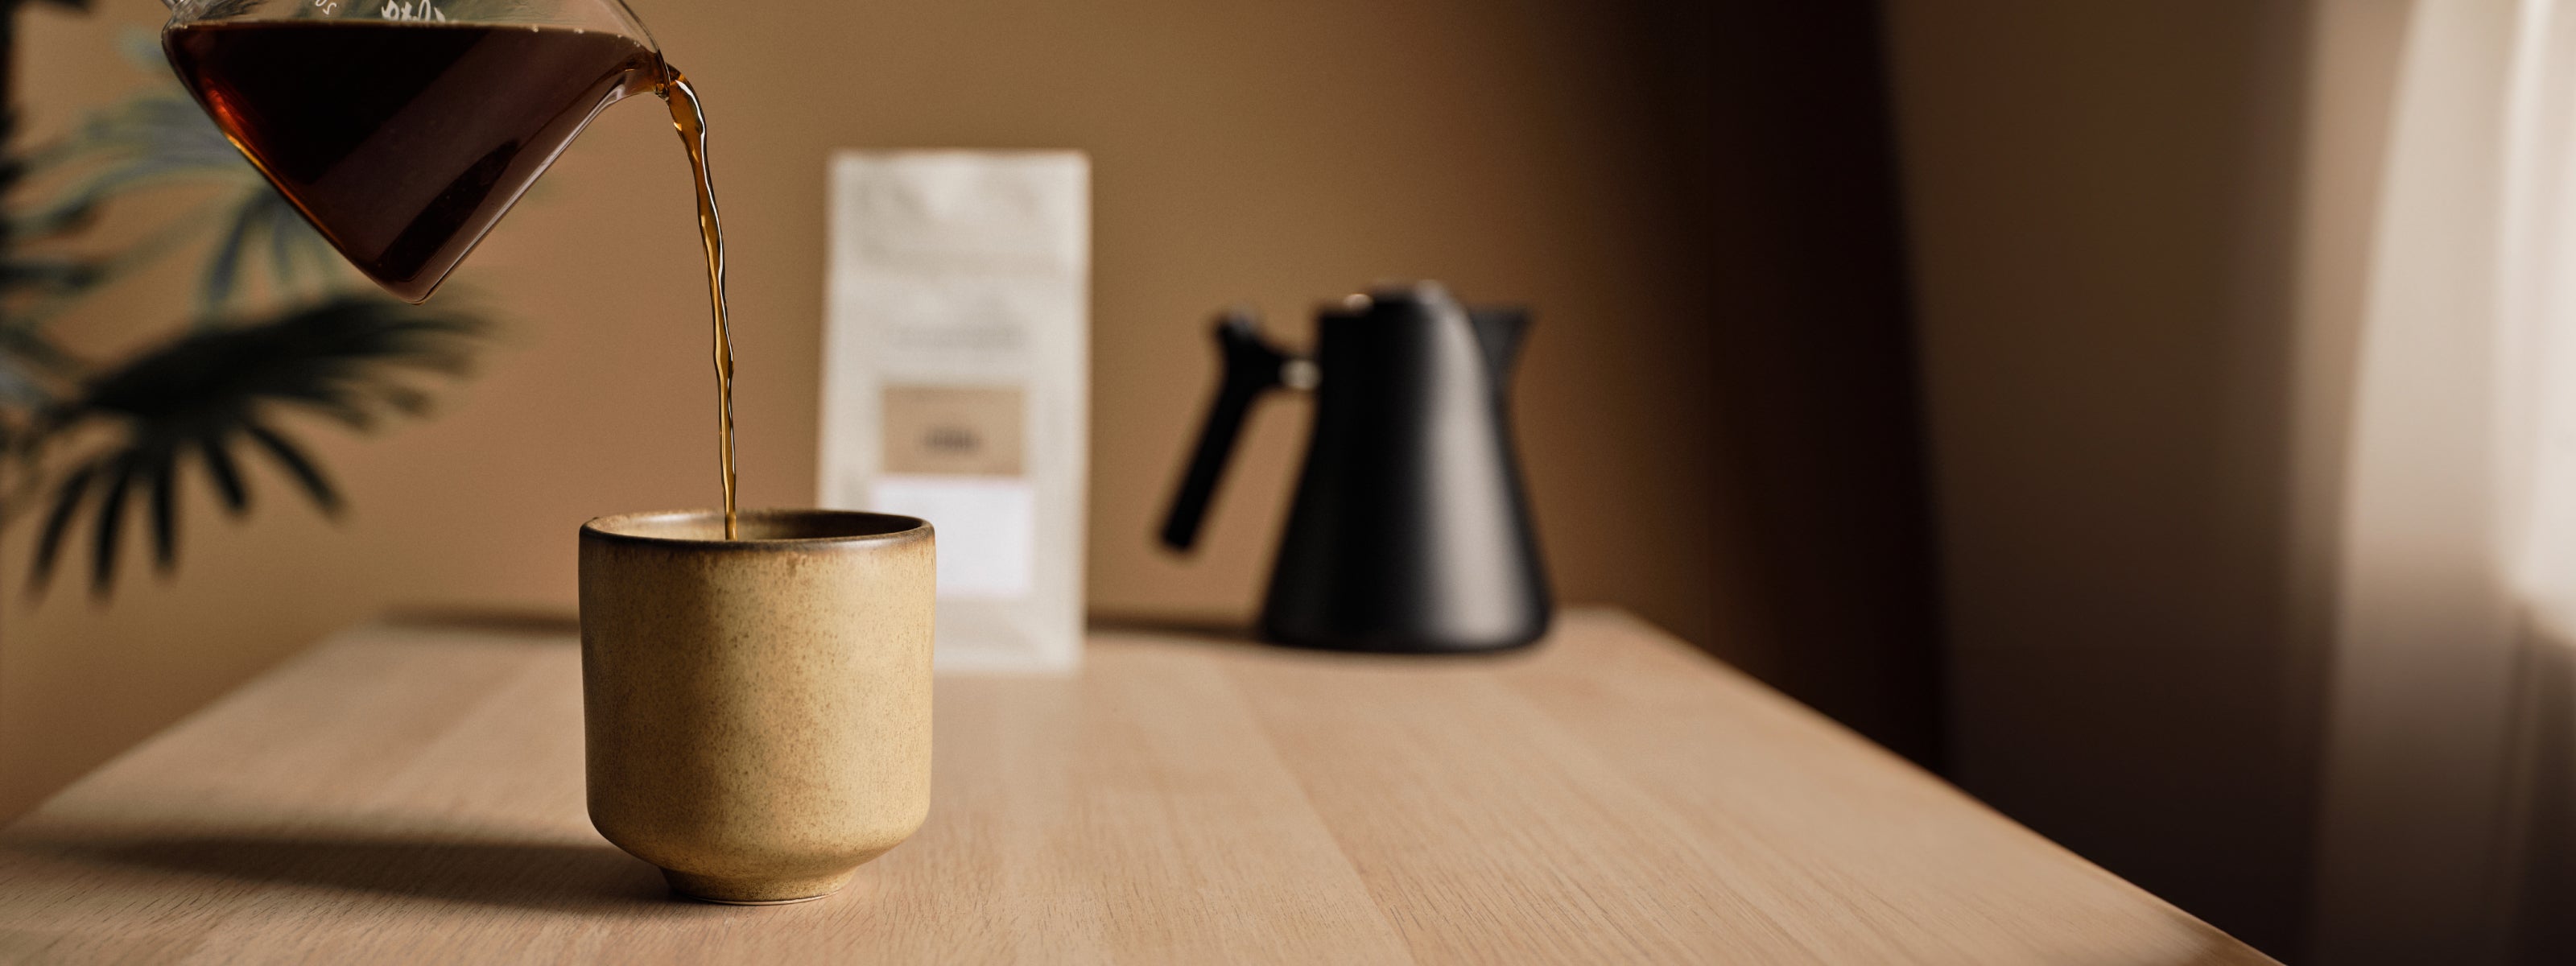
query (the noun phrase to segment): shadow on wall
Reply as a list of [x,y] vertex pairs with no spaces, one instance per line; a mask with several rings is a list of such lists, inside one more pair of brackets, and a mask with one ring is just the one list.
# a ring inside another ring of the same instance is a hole
[[1967,790],[2101,865],[2278,957],[2300,958],[2310,898],[2321,648],[2308,638],[2291,579],[2302,514],[2333,503],[2305,500],[2300,430],[2300,337],[2295,313],[2309,37],[2304,3],[2057,4],[2024,0],[1893,0],[1888,29],[1932,449],[1948,652],[1951,777]]
[[1738,640],[1719,642],[1718,651],[1753,674],[1919,763],[1938,766],[1942,757],[1940,631],[1921,425],[1921,394],[1898,203],[1896,162],[1879,5],[1863,0],[1787,4],[1667,0],[1665,42],[1675,47],[1687,200],[1699,216],[1700,324],[1707,326],[1714,396],[1707,430],[1726,485],[1717,492],[1718,599]]
[[2515,963],[2563,964],[2576,949],[2576,641],[2553,637],[2525,647],[2519,672],[2521,712],[2513,726],[2521,772],[2508,807],[2514,810],[2505,841],[2516,867],[2509,907],[2515,920],[2510,937]]

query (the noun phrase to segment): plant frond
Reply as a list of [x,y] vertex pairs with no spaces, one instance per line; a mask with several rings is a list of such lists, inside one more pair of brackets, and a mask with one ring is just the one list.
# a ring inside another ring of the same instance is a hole
[[224,217],[226,226],[201,275],[198,310],[201,328],[219,324],[234,297],[244,289],[251,255],[255,248],[268,263],[269,275],[277,292],[292,291],[311,268],[317,279],[328,283],[338,271],[339,260],[329,244],[284,197],[263,182],[243,190]]
[[[146,73],[166,68],[168,62],[157,31],[131,26],[120,28],[114,41],[119,53],[131,66]],[[75,3],[85,4],[88,0],[70,0]]]
[[12,254],[0,257],[0,291],[31,291],[48,294],[80,291],[92,287],[102,275],[100,267],[93,261],[66,257],[45,257]]
[[40,170],[113,158],[159,172],[197,171],[201,173],[235,175],[251,170],[225,136],[194,100],[173,83],[157,86],[85,115],[78,126],[63,139],[28,156],[29,165]]
[[209,434],[195,440],[210,476],[229,514],[238,518],[248,510],[249,498],[236,465],[227,448],[228,441],[224,436]]
[[265,403],[299,403],[323,411],[364,404],[366,387],[388,380],[390,371],[407,369],[460,375],[470,368],[472,341],[485,329],[480,319],[374,296],[342,295],[261,320],[188,333],[91,380],[75,407],[81,415],[123,417],[148,423],[174,425],[208,419],[234,425],[243,424],[251,410]]
[[323,512],[329,516],[336,516],[342,505],[340,496],[316,464],[286,437],[264,426],[253,423],[245,426],[245,432],[268,452],[270,456],[294,477]]
[[257,206],[264,216],[264,230],[269,242],[267,253],[271,276],[280,291],[291,290],[303,279],[307,268],[317,269],[318,278],[328,280],[334,276],[339,262],[329,244],[283,196],[263,186],[247,192],[242,204]]
[[79,303],[89,292],[109,285],[157,262],[164,256],[178,249],[203,231],[216,204],[202,203],[191,207],[189,211],[153,229],[117,252],[91,259],[96,274],[86,287],[39,294],[23,303],[19,308],[0,317],[0,331],[40,329]]
[[149,487],[149,502],[156,571],[166,574],[174,572],[177,559],[177,538],[178,516],[176,495],[178,464],[175,452],[166,448],[153,452],[151,461],[142,469]]
[[137,475],[139,456],[128,451],[113,458],[100,484],[101,500],[95,516],[93,531],[91,592],[96,596],[104,596],[112,589],[127,496]]
[[433,399],[429,394],[407,385],[387,382],[377,387],[377,395],[386,405],[407,416],[420,417],[428,415],[433,407]]
[[62,377],[78,370],[78,361],[41,331],[0,325],[0,397],[31,406],[49,401],[53,395],[46,387],[46,376]]
[[[268,232],[271,269],[283,278],[295,270],[292,251],[300,236],[276,234],[286,222],[301,220],[243,157],[203,110],[175,84],[166,84],[89,114],[67,137],[0,175],[0,188],[31,171],[61,171],[69,181],[31,210],[12,213],[0,227],[15,242],[71,236],[91,226],[100,210],[121,196],[165,185],[231,183],[243,187],[227,216],[215,255],[206,263],[200,282],[199,317],[218,317],[236,290],[251,242]],[[115,275],[92,265],[76,276],[50,272],[13,280],[6,260],[0,260],[0,285],[24,291],[44,282],[74,295]],[[157,259],[175,246],[148,243],[132,247],[116,260],[130,263]],[[160,234],[195,233],[207,220],[193,214],[170,221]],[[147,66],[163,66],[155,43]],[[145,41],[129,37],[138,53]]]
[[98,469],[98,463],[92,462],[76,468],[57,484],[52,505],[39,536],[31,569],[30,590],[41,591],[48,581],[59,554],[61,542],[87,493]]
[[86,227],[108,201],[119,195],[166,184],[261,182],[256,170],[185,99],[174,99],[165,104],[171,113],[184,109],[195,128],[176,126],[126,130],[109,127],[86,127],[74,139],[44,154],[41,168],[84,166],[94,169],[57,191],[43,204],[10,220],[12,234],[27,239],[58,237]]
[[235,207],[201,275],[197,304],[199,318],[209,320],[220,318],[236,288],[243,254],[252,236],[261,225],[263,217],[257,205],[246,204]]
[[176,563],[181,454],[194,452],[204,462],[211,485],[231,515],[244,514],[251,500],[235,447],[257,451],[280,469],[324,514],[336,516],[346,501],[316,459],[272,422],[273,411],[285,407],[313,412],[363,431],[377,426],[384,416],[425,413],[432,396],[400,377],[405,372],[460,374],[470,369],[473,344],[485,326],[472,316],[400,303],[380,296],[342,295],[269,316],[187,332],[81,383],[77,392],[45,410],[27,429],[37,443],[88,426],[115,426],[123,441],[64,478],[38,549],[38,589],[59,555],[63,533],[84,511],[93,516],[92,587],[103,595],[113,582],[128,499],[139,489],[149,507],[156,564],[166,571]]

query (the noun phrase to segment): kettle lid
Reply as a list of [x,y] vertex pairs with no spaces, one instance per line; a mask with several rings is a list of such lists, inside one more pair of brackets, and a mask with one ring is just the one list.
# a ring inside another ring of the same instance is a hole
[[1421,307],[1434,309],[1451,308],[1457,305],[1456,300],[1443,284],[1435,280],[1382,279],[1372,284],[1366,291],[1345,296],[1337,306],[1341,314],[1365,314],[1379,306],[1398,308]]
[[1453,320],[1466,326],[1483,355],[1488,371],[1498,383],[1506,379],[1514,366],[1530,320],[1526,309],[1518,306],[1463,307],[1441,282],[1422,278],[1418,280],[1380,280],[1365,292],[1345,296],[1337,306],[1329,306],[1320,313],[1325,317],[1393,319],[1414,318],[1437,322]]

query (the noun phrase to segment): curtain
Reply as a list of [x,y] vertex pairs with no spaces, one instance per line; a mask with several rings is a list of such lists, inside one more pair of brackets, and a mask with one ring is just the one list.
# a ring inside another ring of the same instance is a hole
[[2576,608],[2576,0],[2421,0],[2406,12],[2358,295],[2339,515],[2332,520],[2332,647],[2319,803],[2313,953],[2320,963],[2576,962]]

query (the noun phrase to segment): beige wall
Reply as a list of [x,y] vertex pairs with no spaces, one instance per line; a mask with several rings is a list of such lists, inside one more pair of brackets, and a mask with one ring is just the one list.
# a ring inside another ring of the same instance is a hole
[[[1309,304],[1381,276],[1438,276],[1472,298],[1533,302],[1540,314],[1519,381],[1518,415],[1543,538],[1564,599],[1618,602],[1759,665],[1766,644],[1729,631],[1726,551],[1713,535],[1725,487],[1705,436],[1710,338],[1690,313],[1696,277],[1649,57],[1655,27],[1640,11],[1582,3],[1346,0],[1256,5],[1161,2],[730,3],[636,0],[633,4],[707,97],[732,258],[739,349],[742,488],[750,505],[807,503],[813,491],[826,154],[842,146],[1073,147],[1091,152],[1096,182],[1091,603],[1099,613],[1234,617],[1248,614],[1287,491],[1305,416],[1302,404],[1275,404],[1258,416],[1197,560],[1164,557],[1148,536],[1213,374],[1203,326],[1210,309],[1249,298],[1302,338]],[[443,414],[367,440],[308,430],[354,505],[332,526],[266,477],[253,522],[234,526],[194,496],[176,580],[134,574],[106,608],[60,589],[47,600],[0,599],[0,815],[5,815],[330,629],[395,606],[571,611],[574,527],[593,514],[713,502],[702,301],[685,165],[658,109],[630,104],[605,115],[439,296],[492,306],[510,321],[479,378],[447,395]],[[105,0],[86,18],[39,7],[24,15],[20,92],[40,133],[135,82],[110,53],[115,30],[158,25],[158,3]],[[93,304],[79,323],[95,346],[128,341],[180,310],[183,275],[141,280]],[[0,542],[0,572],[13,589],[23,579],[25,527]]]

